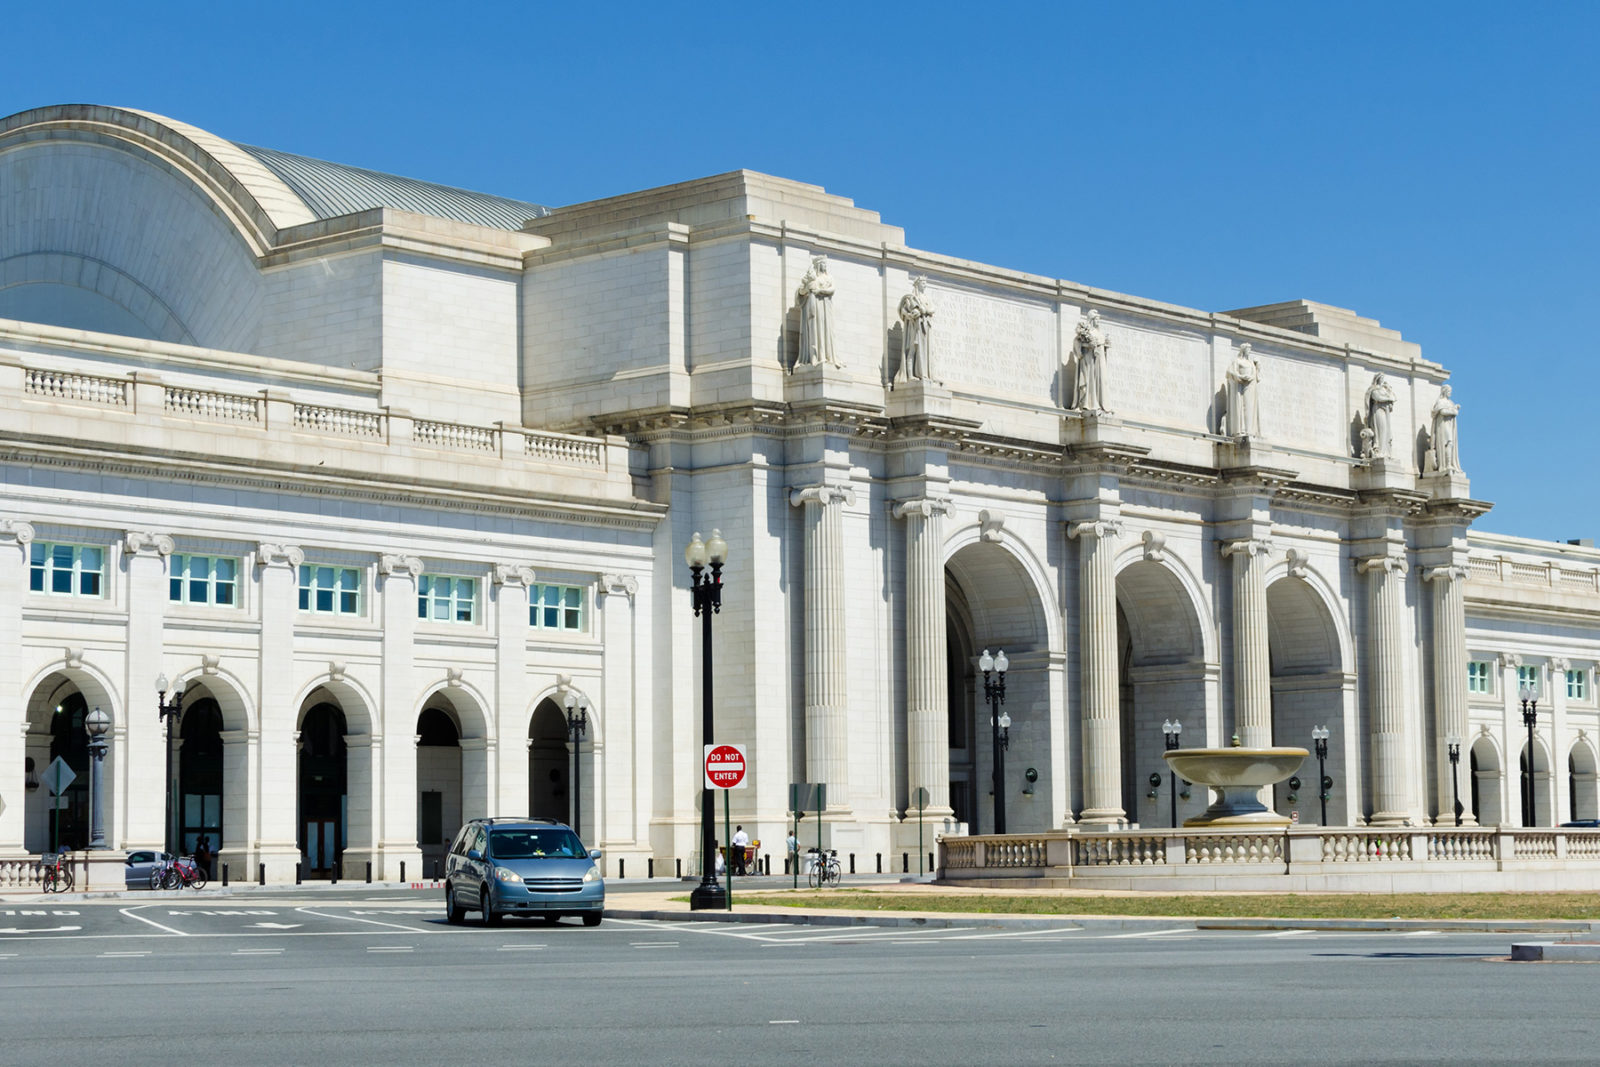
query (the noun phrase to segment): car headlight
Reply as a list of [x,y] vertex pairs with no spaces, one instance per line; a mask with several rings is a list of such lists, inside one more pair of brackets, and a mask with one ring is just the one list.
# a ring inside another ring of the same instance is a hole
[[602,877],[598,866],[591,865],[583,877],[583,881],[585,884],[601,881]]
[[502,867],[495,867],[495,876],[498,881],[509,883],[521,883],[525,880],[519,874],[509,869]]

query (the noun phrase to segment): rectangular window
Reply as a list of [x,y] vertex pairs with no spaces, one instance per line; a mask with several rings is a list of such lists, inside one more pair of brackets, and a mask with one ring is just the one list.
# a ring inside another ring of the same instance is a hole
[[418,618],[436,621],[470,623],[475,621],[476,580],[424,574],[418,581]]
[[536,584],[530,587],[530,625],[536,628],[570,631],[582,631],[583,625],[584,589],[574,586],[544,585]]
[[207,605],[232,606],[237,604],[237,586],[238,560],[226,557],[175,554],[171,557],[169,569],[169,599],[173,602]]
[[361,569],[309,564],[302,564],[299,569],[299,610],[313,613],[353,616],[363,613]]
[[1568,699],[1577,700],[1587,700],[1587,670],[1581,669],[1577,670],[1566,670],[1565,675],[1567,694]]
[[1490,664],[1486,661],[1471,661],[1468,665],[1468,689],[1469,693],[1487,694],[1491,692],[1491,683]]
[[1534,697],[1539,697],[1539,668],[1535,666],[1517,666],[1517,673],[1519,695],[1523,689],[1530,689]]
[[100,547],[33,542],[30,548],[30,591],[54,595],[103,598],[104,582],[105,550]]

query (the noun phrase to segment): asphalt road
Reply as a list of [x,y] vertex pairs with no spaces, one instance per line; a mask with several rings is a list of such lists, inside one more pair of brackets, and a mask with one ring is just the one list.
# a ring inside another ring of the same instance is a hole
[[1062,925],[1048,929],[837,927],[606,920],[600,928],[509,922],[497,929],[446,926],[438,893],[339,890],[0,905],[0,1064],[59,1062],[286,1064],[402,1063],[547,1064],[883,1063],[887,1064],[1593,1062],[1600,1059],[1600,973],[1581,964],[1510,964],[1508,935],[1154,930],[1120,933]]

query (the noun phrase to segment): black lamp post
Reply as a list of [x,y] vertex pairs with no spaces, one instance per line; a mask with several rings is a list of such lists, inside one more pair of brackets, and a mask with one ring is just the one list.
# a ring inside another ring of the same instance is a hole
[[573,791],[573,830],[581,839],[581,764],[580,745],[588,724],[587,712],[589,707],[587,697],[578,697],[569,691],[564,697],[567,731],[573,750],[573,767],[572,771]]
[[[1169,751],[1176,750],[1179,746],[1182,727],[1181,722],[1176,720],[1163,721],[1162,730],[1165,742],[1165,749]],[[1171,794],[1170,802],[1171,824],[1174,829],[1177,825],[1177,794],[1175,769],[1169,764],[1169,770]]]
[[1524,769],[1523,818],[1523,826],[1534,826],[1536,813],[1534,779],[1535,726],[1537,721],[1537,692],[1532,686],[1524,685],[1519,692],[1522,714],[1528,733],[1526,764]]
[[984,676],[985,698],[991,710],[993,760],[992,785],[994,796],[994,834],[1006,834],[1003,753],[1009,746],[1010,717],[1002,711],[1005,695],[1005,676],[1009,662],[1003,650],[993,658],[985,648],[979,660],[979,667]]
[[180,713],[185,683],[180,679],[172,688],[172,700],[166,700],[168,678],[162,672],[155,682],[158,693],[158,718],[165,725],[166,755],[166,808],[165,851],[176,857],[177,852],[174,842],[174,824],[173,759],[173,741],[176,730],[176,721]]
[[104,736],[111,726],[111,716],[96,706],[85,719],[84,725],[90,740],[88,746],[91,758],[89,787],[90,791],[90,838],[87,848],[93,850],[102,850],[106,848],[102,813],[103,797],[103,783],[102,770],[107,744]]
[[1456,827],[1462,826],[1464,808],[1460,798],[1459,781],[1459,770],[1461,739],[1459,735],[1451,734],[1446,738],[1449,761],[1451,765],[1455,822]]
[[1315,752],[1319,763],[1319,775],[1321,811],[1321,825],[1328,826],[1327,805],[1330,795],[1331,781],[1325,771],[1328,748],[1329,731],[1325,726],[1313,727],[1312,734]]
[[[719,530],[714,529],[709,540],[703,542],[696,531],[685,550],[685,559],[691,571],[691,589],[694,614],[702,619],[702,743],[707,747],[713,744],[713,678],[712,615],[720,612],[722,588],[721,570],[728,557],[728,547]],[[718,883],[715,871],[715,854],[713,789],[704,786],[703,754],[699,759],[702,780],[701,825],[702,881],[690,894],[690,910],[724,909],[727,905],[727,891]]]

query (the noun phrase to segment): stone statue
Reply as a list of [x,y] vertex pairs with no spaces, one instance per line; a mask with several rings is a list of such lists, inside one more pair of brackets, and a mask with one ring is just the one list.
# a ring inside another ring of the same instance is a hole
[[1365,424],[1361,432],[1362,448],[1362,457],[1371,459],[1388,458],[1392,453],[1392,416],[1397,396],[1382,372],[1377,372],[1374,377],[1365,397]]
[[902,356],[898,376],[900,380],[934,380],[931,357],[933,318],[936,310],[926,293],[926,277],[918,276],[912,279],[912,291],[903,296],[899,304],[898,313],[903,329],[901,350]]
[[796,298],[801,310],[800,342],[796,365],[819,365],[840,366],[835,353],[832,313],[832,299],[835,290],[825,256],[816,256],[800,283]]
[[1261,373],[1260,362],[1251,355],[1252,346],[1248,343],[1241,343],[1226,371],[1227,394],[1226,411],[1226,434],[1235,439],[1247,439],[1260,436],[1259,405],[1259,392]]
[[1111,342],[1101,330],[1099,312],[1092,310],[1078,322],[1073,347],[1076,360],[1075,393],[1072,408],[1086,414],[1108,414],[1103,387],[1103,373]]
[[1457,416],[1461,407],[1451,399],[1452,386],[1444,385],[1432,409],[1431,436],[1431,447],[1434,471],[1440,473],[1457,473],[1461,472],[1457,443]]

